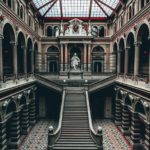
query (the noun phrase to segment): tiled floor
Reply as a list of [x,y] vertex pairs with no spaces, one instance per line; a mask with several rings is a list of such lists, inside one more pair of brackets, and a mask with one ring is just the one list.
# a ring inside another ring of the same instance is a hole
[[[129,145],[122,135],[119,131],[114,124],[114,123],[109,120],[96,120],[94,125],[95,129],[97,125],[99,125],[103,127],[103,136],[104,150],[130,150],[130,146]],[[54,123],[52,120],[51,122],[46,120],[42,120],[38,122],[27,137],[26,138],[22,144],[19,150],[46,150],[47,142],[48,130],[49,124],[54,125]]]
[[114,123],[110,120],[95,120],[94,123],[94,127],[96,131],[96,128],[98,125],[102,127],[103,129],[103,138],[104,150],[131,150],[129,143],[124,137],[121,133],[116,127]]

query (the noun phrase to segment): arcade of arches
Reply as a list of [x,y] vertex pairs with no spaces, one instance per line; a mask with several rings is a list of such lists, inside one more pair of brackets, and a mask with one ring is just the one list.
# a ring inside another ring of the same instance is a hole
[[[150,0],[111,0],[118,5],[109,4],[108,0],[89,0],[89,6],[87,6],[89,14],[80,14],[80,8],[78,8],[78,14],[69,14],[66,7],[74,8],[71,4],[61,6],[67,0],[62,0],[62,4],[58,4],[59,0],[46,2],[42,0],[43,6],[38,1],[22,0],[0,0],[0,149],[4,150],[19,149],[28,149],[30,145],[29,138],[38,125],[39,121],[42,121],[41,125],[44,130],[44,120],[54,123],[54,128],[58,127],[63,94],[63,91],[67,91],[67,85],[70,89],[82,87],[88,90],[90,107],[93,126],[98,122],[104,121],[104,128],[112,124],[122,140],[127,144],[122,149],[118,148],[116,144],[112,140],[112,145],[107,143],[107,130],[104,130],[104,148],[111,150],[133,149],[138,150],[150,150],[150,17],[149,13],[150,9]],[[76,54],[80,61],[76,70],[72,66],[72,57]],[[55,12],[56,5],[60,6],[60,12]],[[38,150],[43,149],[40,142]],[[46,11],[47,3],[50,8]],[[77,4],[82,0],[75,0]],[[101,8],[106,6],[106,11]],[[47,132],[49,127],[45,127]]]

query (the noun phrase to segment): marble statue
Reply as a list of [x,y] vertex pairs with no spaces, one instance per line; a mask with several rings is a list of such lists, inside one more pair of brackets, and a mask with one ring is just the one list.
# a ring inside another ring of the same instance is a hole
[[74,68],[72,69],[76,71],[79,70],[80,62],[80,60],[76,53],[74,53],[73,57],[71,59],[71,67]]

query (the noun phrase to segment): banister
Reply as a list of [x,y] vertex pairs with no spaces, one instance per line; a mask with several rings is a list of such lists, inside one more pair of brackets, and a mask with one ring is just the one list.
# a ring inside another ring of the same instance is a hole
[[63,90],[62,101],[61,108],[59,117],[59,121],[57,129],[54,131],[53,130],[52,126],[50,125],[49,129],[48,133],[49,131],[48,136],[48,145],[47,149],[50,150],[52,150],[55,143],[58,139],[60,135],[61,131],[62,121],[63,116],[64,104],[66,92],[65,89]]
[[91,112],[90,108],[89,101],[88,91],[86,89],[85,91],[86,99],[87,107],[88,116],[90,132],[92,138],[95,144],[97,145],[98,149],[98,150],[102,150],[103,148],[103,143],[102,130],[101,131],[99,130],[100,128],[99,126],[97,132],[94,130],[92,122]]

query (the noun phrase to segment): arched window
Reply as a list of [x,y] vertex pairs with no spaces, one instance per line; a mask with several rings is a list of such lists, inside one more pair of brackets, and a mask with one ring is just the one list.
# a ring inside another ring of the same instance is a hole
[[11,9],[12,5],[12,0],[8,0],[8,5]]
[[53,31],[51,26],[48,26],[47,29],[47,36],[52,36],[53,35]]
[[104,37],[104,28],[105,27],[101,26],[99,28],[99,37]]
[[17,2],[17,14],[19,17],[20,13],[20,6],[18,0]]
[[28,19],[28,24],[31,28],[31,16],[29,14]]
[[22,5],[20,8],[20,18],[23,19],[24,14]]
[[146,1],[142,0],[141,1],[141,10],[144,6],[144,2]]
[[129,10],[129,19],[131,19],[132,15],[132,7],[130,5]]

